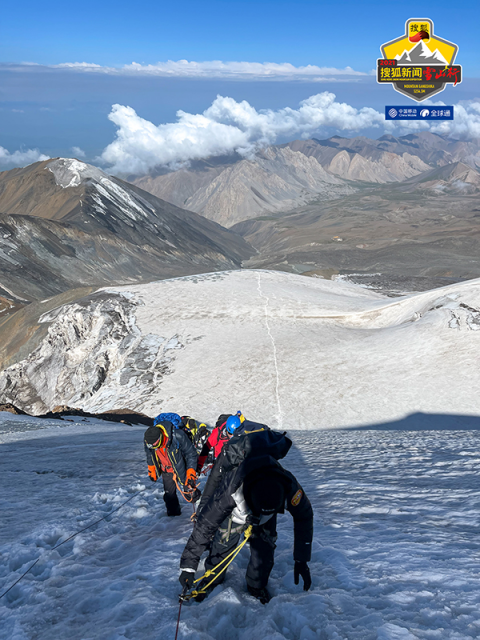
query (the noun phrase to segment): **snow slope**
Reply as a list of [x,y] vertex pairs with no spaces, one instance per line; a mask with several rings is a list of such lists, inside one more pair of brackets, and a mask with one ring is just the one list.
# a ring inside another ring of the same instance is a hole
[[[337,431],[293,432],[294,446],[283,465],[297,475],[312,502],[316,521],[311,566],[314,587],[307,593],[293,584],[292,521],[288,514],[279,517],[276,559],[270,582],[273,599],[265,608],[246,593],[244,579],[249,554],[245,548],[229,571],[226,581],[203,603],[183,606],[179,638],[193,640],[250,640],[258,638],[300,640],[464,640],[480,636],[480,466],[478,430],[448,431],[385,431],[341,430]],[[178,562],[191,529],[189,504],[179,518],[167,518],[160,485],[147,484],[141,428],[107,423],[42,421],[3,413],[0,417],[1,492],[0,497],[0,595],[39,557],[36,567],[0,601],[0,640],[174,640],[178,607]],[[109,518],[52,552],[55,544],[111,511],[134,494],[135,498]]]
[[26,359],[0,374],[0,398],[36,414],[63,404],[95,412],[126,406],[155,416],[161,410],[196,416],[212,423],[220,413],[240,409],[275,427],[293,429],[366,425],[395,420],[415,412],[480,415],[478,351],[480,344],[480,279],[400,298],[387,298],[359,286],[277,272],[247,270],[193,276],[140,285],[109,288],[44,315],[41,320],[51,323],[45,341]]

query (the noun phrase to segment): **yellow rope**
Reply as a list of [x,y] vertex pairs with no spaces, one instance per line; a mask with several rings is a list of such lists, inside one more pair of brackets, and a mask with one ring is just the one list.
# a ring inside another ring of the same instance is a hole
[[[213,575],[214,575],[213,579],[206,585],[200,589],[192,591],[185,599],[189,599],[194,598],[202,593],[206,593],[206,591],[213,583],[228,567],[233,561],[246,543],[251,535],[252,531],[252,527],[250,524],[244,532],[244,539],[241,544],[212,569],[207,571],[201,578],[194,580],[194,584],[195,584]],[[218,574],[216,572],[219,567],[226,562],[225,565]]]

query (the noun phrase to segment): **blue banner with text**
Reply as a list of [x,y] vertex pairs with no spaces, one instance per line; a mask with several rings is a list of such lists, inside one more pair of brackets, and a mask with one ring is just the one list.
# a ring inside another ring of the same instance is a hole
[[399,106],[385,106],[385,120],[454,120],[454,107],[452,106]]

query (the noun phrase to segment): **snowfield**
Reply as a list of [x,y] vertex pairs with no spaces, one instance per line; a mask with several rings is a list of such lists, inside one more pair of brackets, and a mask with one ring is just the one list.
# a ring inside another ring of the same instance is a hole
[[24,360],[0,373],[0,398],[36,415],[63,404],[94,412],[126,407],[154,416],[162,410],[200,417],[212,423],[221,412],[240,410],[278,428],[305,429],[349,427],[398,420],[415,413],[480,415],[480,394],[471,391],[480,387],[478,360],[480,344],[480,279],[398,298],[388,298],[360,286],[271,271],[243,270],[185,277],[146,284],[101,289],[93,295],[43,315],[40,321],[49,323],[49,333],[41,345]]
[[[307,593],[293,584],[292,519],[288,514],[279,517],[279,539],[271,581],[272,601],[264,607],[246,593],[244,578],[249,553],[245,548],[230,569],[226,580],[204,603],[183,605],[179,638],[249,640],[268,638],[276,640],[461,640],[480,637],[480,418],[457,419],[463,430],[433,430],[434,425],[452,424],[448,416],[424,417],[378,429],[290,431],[295,446],[282,463],[298,477],[313,504],[315,516],[311,591]],[[174,640],[178,608],[178,566],[181,553],[191,530],[190,505],[184,504],[181,518],[167,518],[160,484],[148,484],[142,442],[143,428],[96,421],[46,421],[0,413],[1,492],[0,497],[0,595],[39,557],[33,570],[0,601],[0,640]],[[108,518],[51,552],[52,547],[102,516],[106,516],[133,495],[131,501]]]

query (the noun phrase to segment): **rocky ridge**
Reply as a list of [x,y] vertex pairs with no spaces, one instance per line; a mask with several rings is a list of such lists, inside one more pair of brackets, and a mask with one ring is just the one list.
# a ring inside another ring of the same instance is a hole
[[243,159],[239,156],[205,160],[174,172],[163,172],[159,175],[132,177],[133,183],[178,206],[184,206],[224,225],[230,227],[239,222],[266,215],[295,209],[312,201],[328,201],[344,196],[367,184],[386,184],[406,181],[432,169],[463,161],[474,170],[480,166],[480,144],[476,141],[454,141],[426,131],[397,138],[387,134],[376,140],[364,137],[346,138],[335,136],[326,140],[297,140],[260,151],[252,159]]

